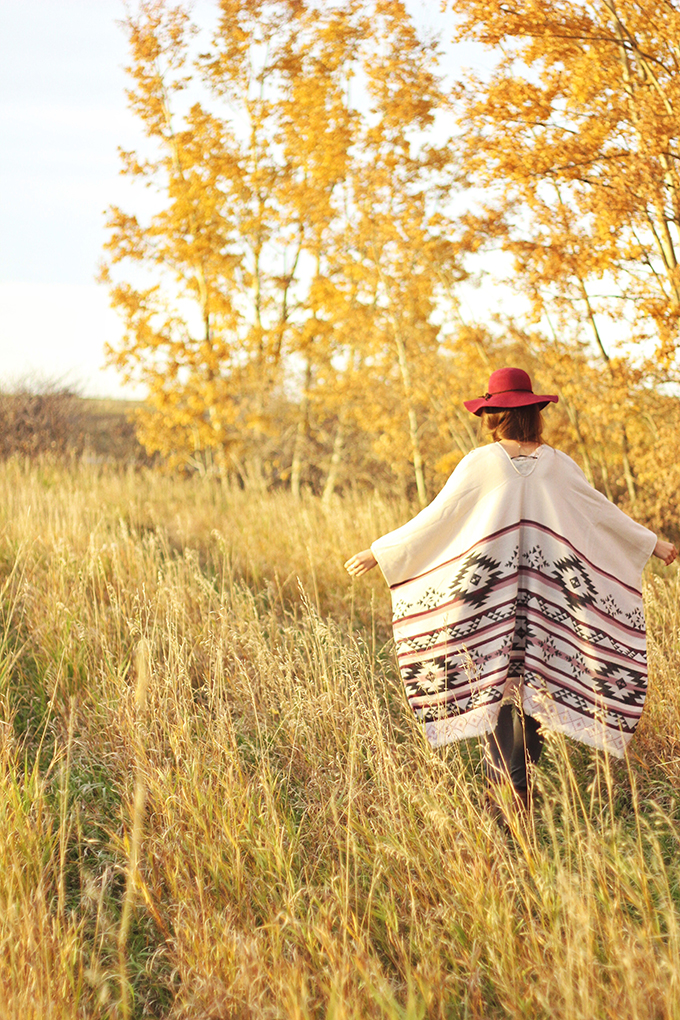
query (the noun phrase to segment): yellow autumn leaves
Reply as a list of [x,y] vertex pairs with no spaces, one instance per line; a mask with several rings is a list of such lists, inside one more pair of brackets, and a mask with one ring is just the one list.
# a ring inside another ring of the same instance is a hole
[[[520,364],[563,400],[552,416],[555,439],[578,457],[595,483],[660,526],[669,493],[659,479],[673,467],[658,456],[679,417],[674,392],[680,279],[676,258],[680,209],[677,145],[679,11],[665,3],[553,2],[508,4],[469,0],[443,5],[449,28],[441,46],[426,41],[402,0],[345,0],[333,5],[305,0],[220,0],[214,33],[200,35],[183,8],[145,0],[129,15],[131,102],[151,141],[149,154],[126,154],[125,172],[143,178],[159,192],[159,211],[144,224],[121,210],[111,210],[106,278],[127,326],[125,340],[111,355],[115,365],[149,384],[149,402],[140,419],[141,439],[177,463],[212,466],[244,480],[327,493],[356,483],[408,487],[424,502],[440,484],[445,469],[479,440],[461,408],[462,399],[483,392],[490,369],[504,363]],[[494,320],[493,295],[485,322],[467,323],[460,314],[460,282],[484,269],[486,251],[500,251],[513,260],[509,284],[522,296],[525,311]],[[446,47],[452,38],[489,45],[493,70],[454,81],[447,76]]]

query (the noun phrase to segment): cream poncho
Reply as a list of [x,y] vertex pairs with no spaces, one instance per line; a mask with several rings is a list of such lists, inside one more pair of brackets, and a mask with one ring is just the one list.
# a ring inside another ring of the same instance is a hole
[[656,535],[636,523],[592,487],[572,458],[544,444],[523,472],[498,442],[472,451],[461,461],[436,499],[410,522],[377,540],[371,548],[391,589],[396,651],[409,702],[434,746],[494,730],[502,701],[520,690],[524,710],[547,727],[621,756],[633,733],[644,705],[647,679],[645,625],[641,595],[641,572],[656,543]]

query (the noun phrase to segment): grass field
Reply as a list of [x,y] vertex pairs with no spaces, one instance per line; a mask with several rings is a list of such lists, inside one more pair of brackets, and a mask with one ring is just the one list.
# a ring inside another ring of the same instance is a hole
[[540,801],[533,826],[505,833],[486,816],[477,742],[432,752],[407,708],[393,662],[387,591],[377,572],[353,586],[341,566],[346,556],[410,515],[409,507],[368,498],[333,503],[227,490],[212,480],[180,481],[157,475],[22,465],[12,461],[0,466],[1,674],[0,782],[0,1019],[151,1017],[221,1020],[232,1018],[532,1018],[680,1018],[680,619],[676,568],[646,578],[651,677],[647,708],[627,762],[609,761],[597,751],[549,738],[539,774]]

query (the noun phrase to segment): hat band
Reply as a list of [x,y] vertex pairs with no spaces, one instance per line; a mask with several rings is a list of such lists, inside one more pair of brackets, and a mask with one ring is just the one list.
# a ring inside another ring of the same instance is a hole
[[507,389],[502,391],[498,391],[492,394],[487,392],[482,399],[488,400],[493,397],[506,393],[531,393],[533,396],[533,390],[513,389]]

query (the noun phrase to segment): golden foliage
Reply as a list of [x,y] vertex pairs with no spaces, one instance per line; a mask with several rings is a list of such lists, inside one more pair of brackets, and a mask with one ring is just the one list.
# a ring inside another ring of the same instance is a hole
[[[420,377],[434,370],[440,327],[431,324],[439,292],[448,294],[462,272],[451,219],[443,207],[453,179],[450,148],[434,140],[433,125],[447,102],[436,75],[436,49],[419,41],[403,3],[345,3],[329,8],[280,0],[269,4],[223,2],[211,51],[192,58],[189,14],[164,4],[143,3],[126,24],[131,48],[131,102],[159,152],[152,162],[126,153],[125,172],[145,178],[161,190],[167,205],[144,227],[118,209],[110,213],[109,263],[103,274],[127,326],[125,342],[110,354],[116,365],[149,385],[149,409],[139,417],[144,444],[180,461],[212,447],[224,467],[252,456],[265,436],[284,435],[290,424],[272,419],[283,400],[293,404],[293,488],[299,490],[301,465],[315,427],[346,435],[371,421],[377,455],[415,464],[419,492],[424,499],[421,428],[429,406]],[[113,282],[113,269],[119,262],[151,272],[151,287]],[[172,108],[188,88],[203,94],[179,116]],[[380,422],[370,394],[381,387],[386,398]]]
[[[440,48],[421,38],[403,0],[347,0],[329,5],[307,0],[221,0],[215,34],[207,47],[196,43],[198,30],[183,7],[145,0],[129,16],[131,106],[143,122],[153,150],[149,158],[124,152],[124,170],[157,190],[160,210],[146,222],[113,208],[105,278],[126,325],[125,339],[110,356],[118,368],[148,385],[149,399],[138,420],[142,441],[174,463],[236,476],[246,485],[288,484],[297,496],[305,486],[326,494],[358,484],[396,484],[424,502],[441,482],[448,464],[479,442],[479,426],[462,408],[463,399],[484,391],[490,370],[508,362],[530,370],[537,388],[560,393],[561,404],[550,412],[553,439],[579,460],[594,483],[654,526],[673,527],[670,446],[658,438],[676,412],[679,280],[676,253],[679,220],[677,10],[659,0],[643,10],[633,2],[516,3],[463,1],[450,10],[458,40],[477,39],[493,49],[495,65],[487,75],[447,81]],[[486,251],[509,253],[515,266],[509,284],[528,304],[526,315],[489,314],[486,322],[466,323],[460,315],[458,289],[464,279],[482,280]]]

